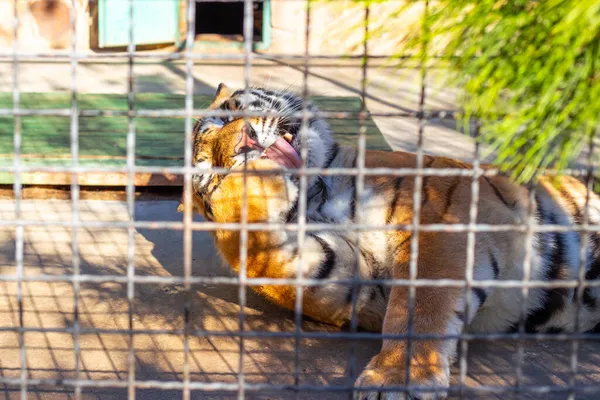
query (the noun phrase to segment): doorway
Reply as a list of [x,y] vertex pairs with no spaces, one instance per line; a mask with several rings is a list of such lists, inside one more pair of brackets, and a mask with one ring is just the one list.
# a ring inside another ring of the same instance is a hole
[[[202,1],[197,3],[196,8],[196,23],[195,28],[196,40],[203,41],[230,41],[243,42],[244,12],[245,2],[206,2]],[[267,0],[253,3],[253,42],[265,42],[265,24],[269,22],[265,18],[265,9],[268,8]]]

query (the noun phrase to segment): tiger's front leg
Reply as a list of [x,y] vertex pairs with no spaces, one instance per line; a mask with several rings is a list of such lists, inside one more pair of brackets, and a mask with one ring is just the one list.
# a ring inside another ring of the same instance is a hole
[[[449,369],[456,351],[456,339],[434,340],[425,340],[416,338],[410,340],[409,382],[406,382],[408,349],[406,339],[385,339],[380,353],[373,357],[355,383],[357,391],[353,397],[357,400],[441,399],[446,397],[446,389],[449,385]],[[463,322],[460,318],[462,289],[458,288],[421,287],[416,289],[412,326],[412,335],[455,335],[459,333]],[[460,274],[464,274],[464,257],[457,255],[462,249],[458,246],[453,255],[431,251],[419,253],[418,272],[418,279],[461,279]],[[409,330],[409,287],[394,286],[391,290],[383,327],[383,334],[407,334]],[[441,389],[426,391],[414,390],[410,392],[376,390],[390,386],[406,386],[404,385],[434,387]],[[393,272],[393,279],[409,279],[409,266],[406,262],[397,266]],[[427,241],[429,249],[439,241],[435,234],[420,234],[420,243]],[[360,387],[373,387],[362,391]],[[447,248],[446,243],[441,246]]]

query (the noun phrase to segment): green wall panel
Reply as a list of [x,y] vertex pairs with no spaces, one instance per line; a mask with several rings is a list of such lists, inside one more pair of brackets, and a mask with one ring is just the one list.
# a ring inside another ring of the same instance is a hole
[[[134,14],[133,22],[134,26],[134,41],[136,45],[148,45],[161,43],[176,42],[178,35],[179,8],[180,0],[133,0]],[[98,29],[99,48],[127,46],[129,42],[130,0],[99,0]]]

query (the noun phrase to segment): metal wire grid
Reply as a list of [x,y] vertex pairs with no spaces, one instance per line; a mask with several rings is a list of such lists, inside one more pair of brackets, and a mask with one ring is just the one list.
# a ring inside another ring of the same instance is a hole
[[[461,287],[466,292],[477,287],[521,288],[525,301],[530,288],[577,288],[577,310],[581,307],[583,287],[600,287],[599,281],[586,281],[582,261],[577,280],[558,282],[531,281],[531,246],[534,232],[578,232],[582,235],[600,231],[600,227],[588,224],[588,195],[582,225],[536,225],[531,204],[526,223],[519,225],[489,225],[476,223],[480,177],[498,175],[497,169],[480,169],[479,146],[475,147],[472,170],[423,168],[424,128],[430,119],[456,118],[454,110],[429,112],[425,109],[428,43],[424,43],[420,66],[421,89],[418,112],[369,114],[375,116],[419,118],[417,168],[366,168],[364,164],[366,147],[365,130],[368,60],[381,57],[368,55],[369,6],[365,3],[363,55],[351,57],[360,59],[362,69],[361,92],[362,105],[360,112],[320,112],[321,116],[338,118],[359,117],[358,166],[350,169],[331,168],[326,170],[306,167],[307,149],[306,143],[307,122],[312,115],[305,106],[299,115],[302,119],[301,169],[288,171],[300,177],[299,215],[298,224],[248,223],[245,198],[241,223],[222,224],[192,221],[191,202],[191,174],[208,172],[192,167],[192,141],[193,117],[234,115],[246,118],[266,113],[210,111],[194,109],[192,69],[196,61],[211,59],[244,60],[246,91],[250,85],[250,70],[254,59],[278,59],[278,55],[257,54],[252,51],[253,0],[244,0],[244,51],[242,55],[193,54],[196,0],[187,3],[187,29],[185,51],[178,53],[137,53],[134,39],[134,0],[129,1],[129,42],[126,55],[81,53],[77,51],[76,34],[77,9],[75,0],[71,0],[72,43],[69,54],[20,52],[18,40],[19,18],[15,0],[14,13],[13,52],[0,52],[0,59],[11,59],[13,67],[13,109],[0,109],[0,115],[14,117],[14,165],[0,170],[14,173],[15,219],[0,221],[0,227],[14,227],[16,275],[0,275],[0,281],[17,282],[18,328],[0,327],[0,332],[18,332],[21,368],[19,378],[0,377],[0,383],[20,386],[21,399],[27,399],[29,385],[73,386],[76,398],[81,398],[83,388],[127,388],[128,398],[134,399],[138,388],[181,389],[184,399],[189,399],[192,390],[219,390],[236,391],[241,400],[248,391],[275,390],[349,392],[354,388],[346,385],[323,386],[300,384],[299,352],[301,340],[309,338],[369,339],[373,340],[394,339],[407,341],[410,355],[410,340],[421,339],[442,340],[459,339],[460,386],[450,388],[450,392],[465,395],[469,393],[566,393],[570,399],[579,394],[600,393],[600,385],[584,386],[576,384],[579,341],[599,338],[593,334],[526,334],[524,330],[525,305],[524,301],[518,333],[459,335],[414,334],[411,322],[407,334],[381,334],[357,332],[356,306],[357,290],[360,284],[408,287],[410,296],[409,321],[413,319],[415,290],[419,287]],[[361,232],[372,230],[400,230],[412,232],[409,280],[360,280],[355,266],[352,280],[309,279],[302,277],[302,250],[299,255],[298,278],[291,279],[248,278],[246,272],[248,232],[257,230],[278,230],[297,231],[300,250],[307,231],[356,231],[358,245]],[[128,110],[124,112],[105,110],[80,110],[77,99],[77,67],[79,62],[101,58],[126,58],[128,63]],[[136,59],[185,60],[186,69],[185,110],[135,110],[134,75],[133,69]],[[359,220],[365,175],[410,176],[415,177],[414,216],[411,224],[373,226]],[[69,59],[71,67],[71,109],[25,109],[20,107],[19,64],[21,60],[43,60],[47,58]],[[21,166],[20,161],[22,130],[21,117],[30,115],[67,116],[71,118],[70,132],[72,165],[68,167],[47,167]],[[526,232],[527,250],[524,280],[473,280],[475,237],[476,232],[504,232]],[[80,116],[128,116],[126,168],[92,168],[79,166],[79,120]],[[135,165],[135,117],[171,117],[185,117],[184,167],[141,167]],[[20,174],[25,172],[67,172],[72,174],[72,218],[70,222],[22,220],[22,188]],[[128,177],[127,200],[129,218],[127,222],[80,221],[78,175],[86,172],[126,172]],[[60,226],[72,229],[73,275],[25,276],[23,263],[24,229],[29,226]],[[134,175],[141,172],[181,174],[184,178],[184,222],[135,221]],[[309,223],[306,219],[307,177],[316,175],[346,175],[355,177],[357,190],[355,209],[358,220],[351,224],[327,224]],[[469,224],[419,224],[423,178],[430,176],[467,176],[472,178]],[[464,280],[433,280],[417,279],[418,232],[468,232],[467,262]],[[294,332],[244,331],[246,288],[255,285],[294,285],[296,289],[296,328]],[[136,283],[183,283],[185,292],[184,329],[133,329],[133,304]],[[126,227],[128,234],[127,276],[110,275],[98,276],[81,274],[77,230],[86,227]],[[513,386],[488,386],[470,387],[466,386],[468,343],[473,340],[492,340],[511,339],[518,341],[517,384]],[[295,354],[294,385],[260,384],[247,382],[244,373],[244,338],[295,338]],[[134,232],[138,228],[183,230],[184,277],[140,276],[135,274]],[[302,332],[302,288],[330,284],[348,285],[352,287],[352,315],[350,332]],[[25,326],[23,319],[23,282],[71,282],[74,290],[74,324],[66,328],[38,328]],[[133,341],[136,334],[175,334],[184,336],[184,368],[182,381],[148,381],[136,379]],[[189,365],[190,350],[189,337],[227,336],[240,338],[238,383],[208,383],[191,381]],[[76,365],[75,379],[34,379],[28,377],[24,335],[29,332],[62,332],[73,334]],[[192,232],[197,231],[212,231],[216,229],[241,231],[240,273],[238,278],[192,276]],[[239,332],[192,330],[190,319],[192,305],[191,286],[200,283],[208,283],[238,286],[240,307]],[[81,327],[79,321],[79,302],[80,284],[87,282],[114,282],[127,284],[129,329],[102,329]],[[120,333],[128,335],[128,381],[81,379],[81,354],[79,336],[86,333]],[[567,387],[544,385],[524,385],[522,370],[524,341],[541,340],[572,341],[571,378]],[[337,59],[337,56],[316,56],[309,53],[311,2],[306,0],[305,55],[285,57],[302,60],[304,70],[303,99],[307,99],[310,62],[314,59]],[[594,173],[592,165],[593,145],[590,141],[588,169],[569,171],[573,176],[585,176],[587,188],[591,190]],[[443,389],[409,386],[388,387],[381,391],[438,390]],[[356,356],[352,349],[349,363],[351,375],[356,375]],[[465,315],[470,315],[471,297],[467,295]],[[581,260],[585,260],[586,241],[582,239]],[[223,173],[231,171],[215,168],[209,172]],[[410,375],[410,364],[407,357],[407,379]],[[579,311],[575,316],[575,326],[579,325]],[[428,12],[429,2],[425,1],[424,11]]]

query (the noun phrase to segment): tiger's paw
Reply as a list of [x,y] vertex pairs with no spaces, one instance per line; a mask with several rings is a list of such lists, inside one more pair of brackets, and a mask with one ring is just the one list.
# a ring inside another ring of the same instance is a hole
[[[390,386],[398,386],[403,385],[405,378],[404,368],[385,368],[379,367],[371,368],[367,367],[358,378],[355,384],[356,391],[353,397],[354,400],[439,400],[447,398],[447,392],[443,390],[433,391],[412,391],[409,393],[402,391],[392,391],[378,390],[375,388],[380,388],[384,389]],[[441,371],[437,374],[426,373],[430,378],[422,377],[415,377],[411,378],[410,385],[415,386],[448,387],[449,383],[449,371]],[[422,375],[423,371],[417,371],[411,375],[416,376]],[[376,389],[361,390],[360,387],[369,387]],[[372,362],[369,364],[377,364]]]

